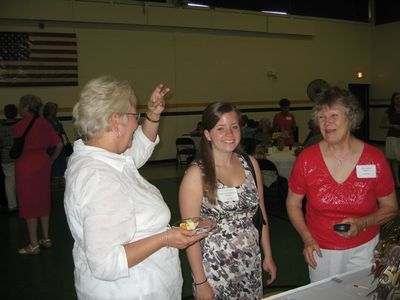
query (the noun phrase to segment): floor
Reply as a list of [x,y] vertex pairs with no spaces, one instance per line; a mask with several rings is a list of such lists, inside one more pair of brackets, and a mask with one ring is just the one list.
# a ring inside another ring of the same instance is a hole
[[[34,256],[22,256],[17,253],[17,249],[25,245],[28,239],[24,222],[19,218],[17,213],[8,214],[4,213],[0,215],[0,235],[2,239],[0,250],[1,261],[0,266],[0,273],[2,277],[0,288],[1,299],[47,299],[72,300],[76,299],[73,280],[73,264],[71,252],[73,243],[67,224],[63,208],[63,190],[54,190],[52,194],[52,213],[50,223],[50,234],[54,241],[54,246],[49,249],[43,249],[40,255]],[[270,287],[266,287],[265,293],[271,293],[296,287],[308,283],[307,269],[302,256],[302,242],[285,216],[269,216],[271,232],[271,240],[274,258],[278,268],[278,277],[275,283]],[[144,166],[141,170],[142,175],[159,188],[171,210],[171,223],[179,219],[178,202],[178,192],[180,180],[185,171],[185,167],[178,167],[173,163],[159,163]],[[184,251],[181,251],[182,270],[184,279],[183,299],[192,299],[190,272]]]

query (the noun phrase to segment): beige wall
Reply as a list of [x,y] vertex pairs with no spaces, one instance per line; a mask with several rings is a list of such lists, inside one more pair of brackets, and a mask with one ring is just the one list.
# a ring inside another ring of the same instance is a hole
[[400,22],[386,24],[373,27],[372,44],[372,65],[373,71],[372,83],[370,91],[371,102],[370,104],[376,107],[371,107],[370,112],[371,117],[370,128],[370,138],[373,140],[379,140],[384,141],[387,129],[379,128],[379,123],[385,112],[386,108],[376,106],[389,105],[391,95],[395,92],[400,92],[400,77],[399,73],[400,67],[400,41],[399,37],[400,33]]
[[[344,86],[350,83],[371,83],[371,93],[374,98],[388,98],[387,91],[393,87],[375,87],[375,80],[382,86],[387,83],[374,73],[374,66],[388,66],[385,51],[400,27],[387,25],[374,27],[370,24],[344,21],[284,16],[280,17],[257,13],[223,10],[186,9],[154,4],[112,4],[111,0],[103,3],[59,0],[36,0],[34,5],[28,0],[1,0],[0,5],[0,31],[26,31],[73,32],[77,33],[79,62],[79,87],[23,88],[0,88],[0,107],[9,102],[16,103],[22,94],[35,93],[47,101],[58,102],[61,108],[60,116],[69,116],[81,88],[89,79],[104,74],[108,74],[130,80],[139,99],[139,110],[144,111],[147,97],[157,83],[164,82],[173,89],[168,101],[167,112],[201,111],[207,103],[217,100],[233,101],[242,109],[277,107],[276,102],[283,97],[291,98],[294,107],[305,108],[294,112],[300,127],[300,140],[304,139],[307,133],[306,125],[312,103],[307,99],[306,86],[312,79],[321,78]],[[201,115],[181,116],[167,116],[162,119],[160,134],[162,143],[151,159],[169,159],[175,157],[175,137],[192,130]],[[261,113],[246,113],[257,120],[264,116],[272,118],[273,112]],[[365,79],[356,79],[354,75],[357,70],[365,71]],[[374,40],[381,39],[383,33],[385,46],[378,47]],[[68,131],[73,135],[72,122],[63,122]],[[269,70],[276,74],[276,78],[267,76]],[[39,20],[45,25],[44,29],[38,29]],[[372,59],[377,52],[383,60]],[[396,51],[391,51],[391,55],[397,59]],[[392,81],[394,87],[398,75]]]

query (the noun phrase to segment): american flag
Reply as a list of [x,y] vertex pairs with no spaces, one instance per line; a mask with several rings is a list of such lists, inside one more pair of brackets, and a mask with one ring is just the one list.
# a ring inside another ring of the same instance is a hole
[[70,33],[18,32],[0,32],[0,87],[52,86],[78,86],[78,62],[76,34]]

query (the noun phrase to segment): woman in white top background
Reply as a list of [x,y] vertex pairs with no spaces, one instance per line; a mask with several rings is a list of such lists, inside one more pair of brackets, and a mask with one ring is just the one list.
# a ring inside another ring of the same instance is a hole
[[170,91],[160,83],[153,92],[148,103],[144,122],[142,126],[137,125],[141,114],[136,112],[136,100],[133,90],[127,81],[120,81],[111,77],[104,76],[89,81],[81,92],[79,101],[72,110],[76,129],[82,138],[74,143],[74,152],[69,161],[66,173],[65,208],[68,222],[74,241],[73,254],[75,269],[75,288],[79,299],[168,299],[175,300],[181,298],[182,279],[179,257],[177,248],[185,248],[206,236],[177,228],[169,229],[170,212],[158,189],[145,180],[139,173],[137,169],[144,165],[151,155],[155,146],[159,141],[158,132],[160,116],[165,106],[164,96]]

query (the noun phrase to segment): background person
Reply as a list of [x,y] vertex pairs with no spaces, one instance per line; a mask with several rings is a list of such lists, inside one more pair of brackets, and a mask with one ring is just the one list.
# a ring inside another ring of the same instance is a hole
[[[49,219],[51,208],[50,181],[51,167],[52,163],[57,157],[62,149],[63,145],[59,137],[55,131],[47,121],[39,115],[42,102],[40,98],[34,95],[26,95],[21,97],[19,104],[19,112],[23,119],[15,125],[14,134],[14,138],[22,136],[32,119],[36,116],[38,116],[26,137],[22,153],[20,157],[16,159],[15,166],[15,175],[20,217],[26,220],[30,243],[25,247],[18,250],[19,254],[40,254],[39,244],[47,248],[52,247],[52,241],[49,237]],[[40,220],[42,235],[42,239],[38,241],[37,230],[38,220]],[[55,146],[55,150],[50,157],[48,154],[47,148]]]
[[289,112],[291,103],[289,99],[285,98],[284,98],[279,101],[279,105],[281,110],[282,111],[276,114],[275,115],[273,121],[273,126],[274,130],[280,131],[285,133],[288,137],[285,140],[285,145],[289,146],[294,144],[294,138],[293,134],[296,128],[296,123],[294,115]]
[[258,126],[258,122],[256,120],[252,119],[248,119],[247,124],[247,125],[242,131],[244,135],[243,137],[247,139],[248,138],[254,138],[254,135],[257,130]]
[[[370,266],[373,258],[373,251],[379,239],[379,226],[394,217],[397,212],[397,203],[390,169],[382,152],[378,149],[354,137],[351,132],[355,130],[362,121],[363,113],[357,99],[346,90],[336,87],[332,87],[325,91],[314,109],[314,119],[319,125],[323,139],[318,143],[304,149],[296,159],[289,182],[289,192],[286,203],[289,216],[291,221],[303,240],[304,244],[303,254],[308,264],[311,282],[317,281],[336,274],[353,270],[358,267]],[[334,232],[333,225],[339,223],[350,224],[350,229],[346,232]],[[307,198],[306,209],[306,223],[302,210],[302,201],[305,194]]]
[[263,118],[258,122],[258,126],[257,130],[254,134],[254,139],[258,141],[256,142],[264,147],[271,147],[272,145],[272,128],[270,120],[267,118]]
[[259,204],[267,222],[263,198],[263,187],[260,170],[256,160],[250,157],[257,177],[258,189],[249,167],[242,155],[238,153],[241,138],[240,115],[236,107],[229,103],[216,102],[209,105],[203,113],[202,118],[204,129],[201,141],[201,158],[189,167],[181,183],[179,195],[180,207],[182,218],[194,217],[209,218],[214,220],[215,226],[209,235],[204,240],[189,247],[187,253],[193,276],[195,299],[261,299],[263,294],[262,267],[271,275],[267,283],[272,283],[276,277],[276,267],[273,259],[270,244],[268,222],[263,226],[261,244],[265,257],[262,263],[258,232],[251,221]]
[[320,131],[319,127],[315,122],[313,119],[310,119],[307,124],[308,124],[309,133],[308,134],[304,141],[302,146],[305,147],[315,144],[321,141],[323,138]]
[[14,126],[18,121],[16,118],[18,114],[18,109],[16,105],[12,104],[7,104],[4,108],[4,115],[6,116],[6,120],[2,121],[0,128],[0,137],[1,159],[1,163],[4,174],[5,193],[6,193],[8,208],[8,212],[13,212],[17,210],[16,188],[15,181],[15,160],[10,158],[9,153],[11,148],[13,144],[13,138]]
[[192,131],[190,132],[190,136],[195,137],[200,137],[202,133],[202,122],[200,121],[196,124],[196,128]]
[[175,300],[181,298],[182,279],[178,252],[177,248],[184,248],[207,235],[176,228],[169,229],[170,212],[158,189],[145,180],[139,173],[137,169],[144,165],[159,142],[158,131],[161,114],[165,107],[164,96],[170,91],[160,83],[153,92],[148,103],[144,122],[142,126],[137,125],[140,115],[136,110],[136,98],[133,90],[127,81],[121,81],[108,76],[103,76],[89,81],[81,92],[79,102],[74,106],[73,115],[78,134],[83,138],[74,142],[74,151],[69,160],[66,176],[65,207],[68,222],[74,241],[73,256],[75,267],[75,285],[78,299],[158,299]]
[[[47,102],[43,108],[43,116],[52,126],[55,130],[59,136],[62,141],[63,139],[62,135],[65,135],[65,131],[61,122],[57,117],[58,107],[57,103],[51,102]],[[51,174],[53,182],[56,186],[60,187],[64,187],[64,175],[67,165],[66,155],[63,147],[62,150],[57,158],[52,165],[52,170]],[[53,148],[49,149],[50,156],[55,150],[54,146]]]
[[400,188],[399,170],[400,166],[400,92],[396,92],[392,94],[390,105],[385,114],[381,122],[381,127],[388,129],[386,140],[385,149],[386,158],[389,160],[393,174],[396,188]]

